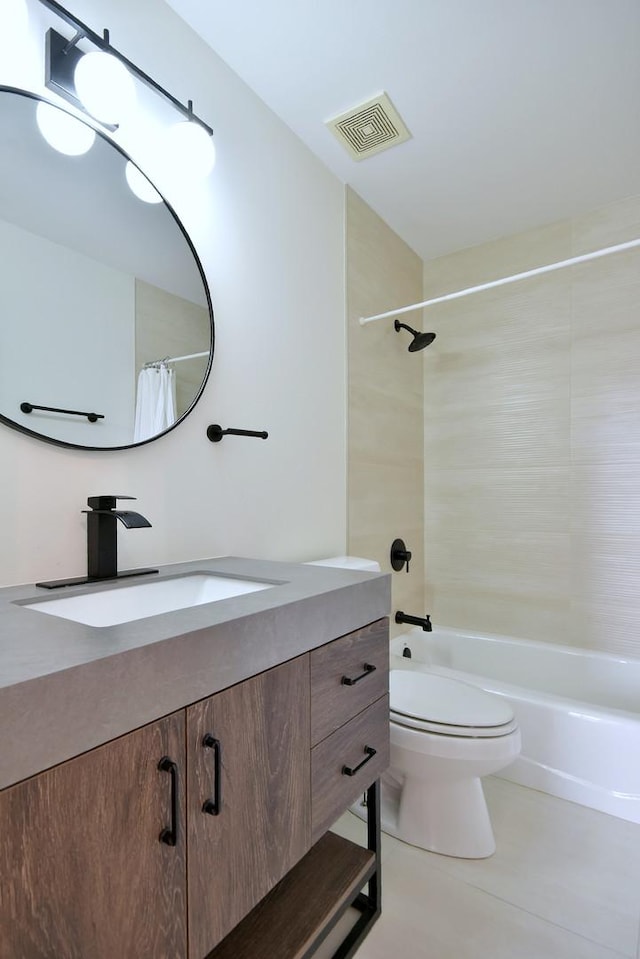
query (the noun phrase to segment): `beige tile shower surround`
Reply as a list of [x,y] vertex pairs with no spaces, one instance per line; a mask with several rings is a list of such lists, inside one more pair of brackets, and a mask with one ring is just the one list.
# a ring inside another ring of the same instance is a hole
[[[425,441],[425,542],[427,599],[437,623],[585,647],[640,657],[640,266],[640,252],[636,249],[425,310],[427,326],[439,336],[424,356]],[[640,197],[634,197],[585,215],[425,263],[425,298],[574,256],[640,236]]]
[[[359,317],[389,309],[398,304],[421,299],[423,262],[353,191],[347,190],[346,220],[348,343],[349,366],[348,377],[348,549],[351,554],[377,559],[384,571],[390,571],[389,553],[392,540],[401,536],[413,554],[409,576],[404,571],[392,573],[392,609],[424,615],[423,509],[424,499],[423,466],[423,377],[421,354],[409,354],[406,349],[411,339],[407,332],[395,333],[392,321],[359,326]],[[392,624],[392,635],[401,629]],[[409,325],[420,327],[419,319]]]
[[[208,309],[136,278],[136,330],[135,334],[136,362],[136,376],[149,357],[159,359],[196,353],[210,350],[210,325]],[[199,357],[175,364],[176,384],[176,405],[178,416],[182,415],[191,405],[201,384],[207,367],[208,357]]]
[[[435,343],[420,355],[407,354],[404,334],[394,333],[392,319],[359,327],[358,317],[491,280],[640,236],[640,197],[633,197],[584,215],[424,263],[424,292],[419,286],[420,260],[352,191],[347,192],[347,280],[349,341],[349,551],[377,558],[387,569],[389,542],[401,534],[414,551],[413,575],[393,576],[394,608],[431,609],[436,623],[640,656],[640,270],[640,250],[625,252],[404,316],[409,325],[438,332]],[[422,481],[424,468],[425,596],[421,595]],[[420,431],[424,417],[424,461]]]

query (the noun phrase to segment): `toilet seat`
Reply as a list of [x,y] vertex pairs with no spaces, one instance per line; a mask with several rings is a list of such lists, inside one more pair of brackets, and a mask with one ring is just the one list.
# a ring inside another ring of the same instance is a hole
[[493,727],[482,727],[456,726],[415,719],[390,711],[390,721],[395,724],[410,729],[441,736],[466,739],[497,738],[509,735],[518,728],[515,719],[508,723]]
[[390,720],[396,724],[428,733],[459,738],[494,738],[506,736],[518,728],[512,709],[503,699],[464,682],[432,674],[392,668],[390,672]]

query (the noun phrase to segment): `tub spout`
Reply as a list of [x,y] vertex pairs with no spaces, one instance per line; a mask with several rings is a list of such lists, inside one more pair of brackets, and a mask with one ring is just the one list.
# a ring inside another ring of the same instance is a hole
[[397,611],[395,615],[395,622],[399,624],[407,624],[419,626],[425,631],[430,632],[432,631],[432,626],[429,614],[424,617],[418,617],[407,614],[402,611]]

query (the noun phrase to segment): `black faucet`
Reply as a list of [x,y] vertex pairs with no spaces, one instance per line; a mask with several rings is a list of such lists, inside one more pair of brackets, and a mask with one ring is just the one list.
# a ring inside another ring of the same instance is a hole
[[425,631],[430,632],[432,631],[432,626],[429,614],[422,618],[406,614],[401,611],[397,611],[395,615],[395,622],[399,624],[409,624],[419,626]]
[[150,569],[124,571],[119,573],[117,567],[117,519],[127,528],[136,528],[151,527],[151,523],[142,515],[133,511],[116,509],[116,501],[125,499],[132,500],[136,497],[126,496],[104,495],[88,497],[87,503],[90,509],[82,511],[87,513],[87,536],[88,580],[90,581],[157,572]]
[[35,586],[50,589],[79,585],[112,579],[156,573],[159,570],[150,568],[128,570],[117,572],[117,519],[127,528],[151,527],[150,522],[138,512],[115,509],[117,499],[135,499],[135,497],[109,495],[88,497],[87,503],[90,509],[81,511],[87,514],[87,540],[88,572],[87,576],[61,580],[38,582]]

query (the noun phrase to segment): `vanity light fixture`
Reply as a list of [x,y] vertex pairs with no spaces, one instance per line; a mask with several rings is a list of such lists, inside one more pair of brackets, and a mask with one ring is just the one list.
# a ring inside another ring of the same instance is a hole
[[166,132],[165,157],[168,163],[184,175],[193,179],[204,179],[209,175],[215,165],[215,148],[213,140],[202,127],[188,121],[179,121],[171,126]]
[[69,156],[79,156],[87,153],[94,143],[96,134],[92,128],[69,114],[42,100],[38,105],[36,111],[36,120],[40,131],[45,140],[57,151]]
[[[45,85],[95,121],[112,130],[129,114],[135,101],[135,80],[139,80],[172,105],[186,119],[167,130],[167,139],[171,141],[171,152],[175,163],[180,162],[181,173],[187,171],[190,177],[205,177],[211,172],[215,158],[212,128],[194,113],[192,100],[183,104],[111,45],[108,30],[99,35],[54,0],[38,0],[41,4],[54,13],[76,32],[69,40],[52,28],[47,31],[45,42]],[[96,48],[87,53],[79,49],[78,44],[84,41]],[[188,135],[183,128],[189,128]]]
[[110,124],[120,123],[135,107],[135,87],[132,75],[116,57],[102,51],[95,51],[81,55],[74,72],[74,85],[79,98],[86,111],[101,123]]
[[137,166],[130,161],[128,161],[125,167],[125,176],[130,189],[138,198],[144,202],[153,204],[162,203],[163,199],[143,173],[139,170]]

